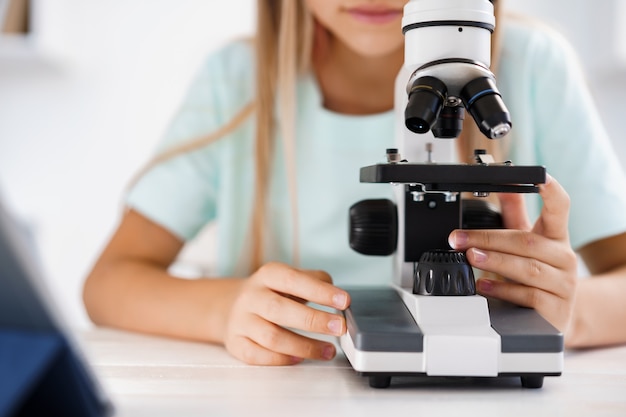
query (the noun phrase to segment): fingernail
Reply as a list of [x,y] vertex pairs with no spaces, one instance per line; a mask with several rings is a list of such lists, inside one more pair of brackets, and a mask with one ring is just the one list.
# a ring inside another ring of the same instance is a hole
[[481,279],[477,281],[477,285],[479,292],[485,293],[489,293],[492,291],[493,287],[493,281],[488,279]]
[[553,177],[547,173],[546,172],[546,176],[545,185],[547,185],[551,183],[553,179]]
[[338,293],[334,295],[333,294],[332,300],[334,307],[340,309],[344,309],[347,302],[347,297],[345,293]]
[[328,345],[324,347],[322,353],[322,357],[327,360],[333,359],[336,353],[335,349],[333,345]]
[[482,263],[486,261],[487,259],[487,254],[484,252],[475,248],[471,249],[475,263]]
[[342,335],[343,326],[342,321],[339,319],[333,319],[328,322],[327,326],[330,331],[334,334],[338,336]]
[[451,247],[455,249],[457,249],[466,245],[469,239],[468,234],[464,232],[460,231],[454,231],[449,237],[448,242]]
[[291,359],[292,364],[297,364],[301,363],[304,359],[300,357],[298,357],[292,356]]

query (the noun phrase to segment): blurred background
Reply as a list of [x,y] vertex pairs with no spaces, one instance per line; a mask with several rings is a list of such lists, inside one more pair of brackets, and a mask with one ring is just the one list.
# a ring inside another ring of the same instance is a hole
[[[0,177],[0,191],[13,211],[31,228],[39,248],[39,255],[53,294],[63,313],[76,328],[89,325],[80,298],[82,281],[119,220],[124,187],[135,172],[147,159],[178,105],[190,80],[206,54],[233,38],[252,34],[254,25],[255,0],[0,0]],[[626,0],[506,0],[507,9],[541,19],[564,34],[577,50],[598,107],[624,166],[626,162],[626,127],[622,124],[626,91]],[[205,253],[186,254],[191,257],[211,256]]]

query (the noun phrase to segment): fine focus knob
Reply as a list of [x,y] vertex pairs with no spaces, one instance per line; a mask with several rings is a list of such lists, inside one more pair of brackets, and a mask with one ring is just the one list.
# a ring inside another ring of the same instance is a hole
[[395,204],[391,201],[386,199],[379,199],[377,200],[364,200],[354,204],[349,211],[349,240],[351,248],[357,252],[366,255],[371,255],[386,256],[395,252],[397,244],[398,227],[397,212]]
[[423,295],[448,296],[476,295],[474,274],[472,268],[469,264],[463,252],[440,250],[423,252],[414,274],[414,278],[413,293]]

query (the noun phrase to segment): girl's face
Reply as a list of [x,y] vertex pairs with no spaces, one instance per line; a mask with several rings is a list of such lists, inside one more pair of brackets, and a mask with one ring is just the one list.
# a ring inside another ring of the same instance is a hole
[[403,47],[404,39],[401,28],[401,22],[404,6],[408,0],[305,0],[308,9],[319,23],[335,38],[360,55],[370,57],[383,56],[394,52]]

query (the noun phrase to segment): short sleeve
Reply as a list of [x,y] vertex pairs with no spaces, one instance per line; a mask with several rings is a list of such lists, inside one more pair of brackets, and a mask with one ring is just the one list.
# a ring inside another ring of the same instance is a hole
[[[536,162],[545,166],[548,172],[564,186],[571,198],[569,226],[571,244],[576,249],[590,242],[626,231],[626,179],[596,108],[580,65],[571,46],[559,35],[549,30],[537,28],[536,30],[527,29],[528,34],[522,58],[526,61],[525,74],[519,76],[520,82],[526,86],[525,95],[530,116],[521,119],[533,128],[526,127],[525,134],[533,137],[532,149],[536,156]],[[520,81],[525,77],[529,78],[527,84]]]
[[[200,149],[177,156],[156,166],[142,176],[126,196],[126,205],[139,212],[185,241],[192,238],[209,222],[215,218],[219,188],[221,139]],[[250,68],[250,52],[247,43],[239,42],[228,45],[208,58],[193,80],[184,99],[157,148],[156,154],[214,132],[229,121],[250,99],[251,87],[242,69],[247,73]]]

